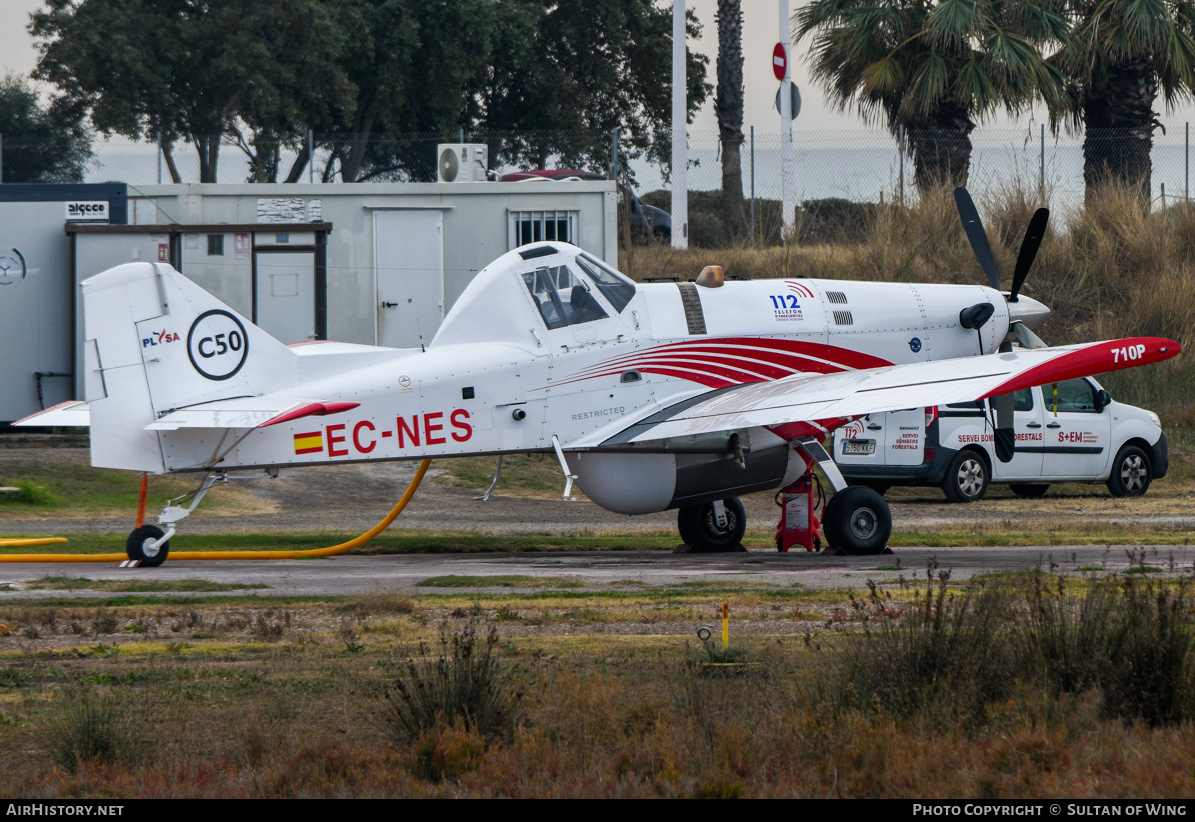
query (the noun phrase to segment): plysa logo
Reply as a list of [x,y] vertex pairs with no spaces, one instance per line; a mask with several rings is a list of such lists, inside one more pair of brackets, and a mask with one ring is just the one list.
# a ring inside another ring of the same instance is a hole
[[19,290],[29,275],[36,273],[36,269],[29,269],[22,253],[17,248],[13,247],[0,253],[0,288],[13,286],[12,291]]
[[196,370],[203,376],[212,380],[225,380],[231,378],[242,368],[248,354],[248,337],[244,326],[232,313],[221,309],[214,309],[201,314],[192,324],[187,337],[189,358]]
[[73,201],[66,203],[66,221],[71,222],[109,222],[109,201]]

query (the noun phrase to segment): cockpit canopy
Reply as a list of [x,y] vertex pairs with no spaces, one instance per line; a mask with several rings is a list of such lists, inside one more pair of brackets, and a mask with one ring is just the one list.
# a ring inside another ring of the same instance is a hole
[[567,243],[537,243],[518,248],[502,256],[477,275],[446,317],[432,345],[455,344],[473,342],[507,342],[524,345],[535,343],[534,328],[556,329],[598,321],[621,314],[637,293],[635,283],[589,253]]

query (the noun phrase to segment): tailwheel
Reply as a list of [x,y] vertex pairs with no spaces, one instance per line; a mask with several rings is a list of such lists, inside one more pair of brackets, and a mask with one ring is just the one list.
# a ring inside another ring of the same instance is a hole
[[679,508],[678,527],[682,540],[696,552],[726,552],[740,550],[741,541],[745,533],[746,519],[744,506],[738,498],[732,497],[723,500]]
[[141,566],[152,567],[160,566],[166,559],[169,552],[169,540],[158,542],[166,533],[161,529],[152,525],[143,525],[133,530],[128,537],[126,544],[126,552],[129,559],[139,561]]
[[873,489],[863,486],[850,486],[833,494],[826,506],[822,522],[827,542],[830,546],[841,548],[845,553],[852,555],[873,555],[881,553],[885,549],[892,530],[892,522],[890,508],[882,496]]

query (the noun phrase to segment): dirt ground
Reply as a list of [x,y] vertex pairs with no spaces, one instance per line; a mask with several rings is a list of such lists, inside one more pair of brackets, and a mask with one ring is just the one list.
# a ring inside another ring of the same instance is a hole
[[[388,462],[283,470],[278,478],[240,481],[213,490],[183,527],[191,533],[294,531],[348,531],[368,529],[386,514],[401,495],[414,474],[417,462]],[[1143,499],[1114,499],[1103,485],[1065,485],[1052,487],[1046,498],[1030,501],[1018,499],[1002,486],[993,486],[984,500],[968,505],[947,504],[938,488],[896,488],[888,493],[896,531],[950,530],[1047,532],[1073,530],[1098,521],[1106,525],[1172,531],[1195,529],[1195,486],[1172,477],[1157,481]],[[541,495],[517,496],[501,486],[488,502],[473,499],[484,489],[455,489],[437,481],[447,462],[433,463],[429,475],[404,514],[391,527],[400,530],[462,529],[498,533],[599,533],[607,531],[675,531],[676,514],[672,511],[634,517],[607,512],[585,499],[573,502]],[[0,511],[0,533],[126,533],[134,513],[98,516],[50,511],[44,516],[30,516],[28,509]],[[7,464],[31,461],[87,466],[87,448],[0,447],[0,475]],[[749,527],[757,534],[773,528],[779,512],[769,492],[745,497]]]

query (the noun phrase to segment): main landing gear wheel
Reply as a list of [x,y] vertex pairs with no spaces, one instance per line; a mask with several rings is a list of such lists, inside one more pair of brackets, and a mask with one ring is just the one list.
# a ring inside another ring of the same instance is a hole
[[965,450],[957,453],[951,461],[941,485],[942,490],[949,501],[957,503],[966,503],[980,500],[985,495],[989,481],[989,470],[986,462],[975,451]]
[[726,552],[735,550],[740,544],[745,533],[746,519],[744,507],[738,498],[730,497],[722,501],[725,514],[725,524],[719,525],[713,502],[679,508],[678,516],[678,530],[683,541],[697,552]]
[[1111,473],[1107,481],[1107,486],[1112,495],[1118,497],[1134,497],[1144,495],[1150,486],[1152,479],[1152,467],[1148,458],[1143,450],[1136,446],[1126,445],[1120,449],[1112,465]]
[[887,545],[892,529],[891,509],[881,495],[874,490],[865,486],[849,486],[833,495],[826,505],[823,518],[823,527],[827,542],[831,546],[841,548],[849,555],[873,555],[881,553]]
[[130,560],[138,560],[142,566],[151,567],[160,566],[167,558],[169,551],[169,540],[157,546],[149,544],[164,536],[164,531],[154,525],[143,525],[131,532],[126,543],[126,553]]

